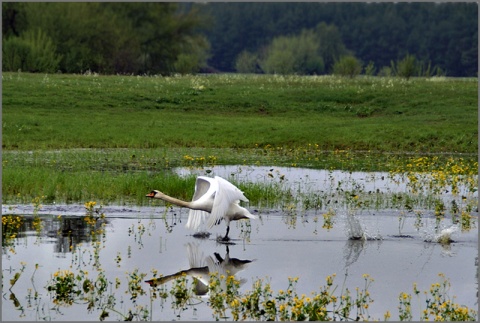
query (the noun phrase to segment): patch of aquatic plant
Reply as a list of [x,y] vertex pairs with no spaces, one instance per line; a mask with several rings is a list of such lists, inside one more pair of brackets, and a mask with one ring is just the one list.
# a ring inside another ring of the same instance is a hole
[[406,164],[390,172],[396,175],[397,181],[399,178],[404,181],[408,179],[408,187],[410,192],[416,194],[424,192],[432,194],[440,194],[444,192],[450,192],[454,195],[467,195],[478,191],[478,163],[464,160],[464,158],[448,158],[445,162],[440,162],[438,156],[432,157],[413,157],[408,159]]
[[15,245],[14,241],[18,236],[24,225],[27,225],[34,229],[38,237],[39,236],[44,226],[42,219],[39,214],[40,209],[42,208],[42,203],[45,196],[36,196],[31,202],[33,206],[33,215],[31,221],[26,222],[24,216],[14,215],[8,215],[2,216],[2,248],[5,253],[6,247],[10,253],[15,253]]
[[[478,189],[478,162],[466,161],[462,158],[455,159],[451,158],[447,159],[446,162],[440,162],[437,156],[432,157],[412,157],[403,167],[391,172],[392,180],[398,183],[402,182],[406,184],[406,192],[412,199],[419,198],[423,196],[427,197],[431,202],[428,206],[433,210],[438,225],[442,219],[444,219],[447,213],[451,214],[453,224],[460,224],[462,231],[466,231],[475,226],[475,218],[470,214],[478,207],[477,203]],[[414,206],[410,206],[410,211]],[[450,203],[450,209],[447,208]]]
[[15,215],[2,215],[2,247],[4,254],[8,248],[8,252],[13,253],[15,252],[15,239],[17,238],[23,224],[24,220],[23,216]]
[[82,271],[76,278],[74,273],[69,270],[62,270],[54,273],[52,281],[48,285],[46,289],[54,294],[53,301],[54,304],[63,305],[72,305],[76,296],[77,296],[82,292],[81,288],[85,291],[89,289],[91,285],[89,280],[87,279],[82,283],[81,287],[77,285],[77,281],[80,282],[82,281]]
[[[114,284],[107,279],[104,271],[98,272],[97,276],[92,279],[88,271],[80,270],[77,273],[68,269],[56,271],[45,287],[48,292],[53,298],[54,310],[60,311],[61,307],[71,306],[74,304],[86,304],[87,311],[96,311],[101,322],[112,312],[118,315],[124,320],[131,320],[135,317],[144,319],[148,318],[149,313],[145,306],[136,306],[135,311],[121,312],[117,307],[117,298],[114,293],[121,287],[118,281]],[[145,274],[140,274],[141,278],[137,277],[137,270],[132,273],[127,273],[128,286],[126,293],[130,294],[133,299],[137,298],[139,291],[144,295],[145,293],[138,283]],[[113,290],[111,286],[115,286]]]
[[274,208],[280,205],[284,206],[294,202],[294,194],[291,187],[281,179],[277,179],[267,176],[267,179],[263,181],[251,182],[239,182],[237,185],[248,197],[250,205],[259,207],[260,208]]
[[336,213],[333,209],[330,208],[328,211],[322,214],[323,219],[323,223],[322,228],[328,230],[332,229],[333,227],[334,220],[333,220]]
[[[449,296],[450,283],[443,273],[438,273],[441,280],[440,282],[433,283],[428,291],[424,291],[426,305],[421,312],[421,321],[477,321],[478,312],[463,305],[454,302],[455,297]],[[412,299],[413,295],[402,291],[399,296],[399,317],[400,321],[409,321],[413,320],[412,309]],[[417,288],[417,284],[413,283],[413,293],[416,297],[419,303],[421,302],[421,291]]]
[[[362,275],[365,282],[363,286],[352,291],[343,286],[338,290],[339,286],[334,284],[335,274],[326,277],[326,285],[322,286],[318,292],[313,292],[309,295],[303,294],[299,295],[296,290],[297,277],[289,278],[286,290],[273,291],[268,279],[258,279],[253,282],[250,290],[241,291],[241,283],[233,276],[211,273],[208,288],[208,298],[207,305],[211,308],[213,318],[217,320],[223,319],[240,320],[279,320],[283,321],[316,320],[373,320],[380,319],[370,316],[368,309],[374,300],[368,289],[375,280],[367,274]],[[439,274],[443,282],[432,284],[429,291],[424,291],[425,297],[425,306],[421,305],[420,292],[414,283],[413,294],[417,296],[423,320],[454,320],[465,321],[476,320],[477,312],[473,309],[455,303],[449,293],[450,284],[443,274]],[[184,311],[206,301],[192,293],[193,285],[188,280],[185,274],[173,281],[171,292],[172,297],[172,307]],[[399,297],[399,320],[413,320],[412,305],[412,294],[402,292]],[[166,291],[159,292],[159,288],[165,289],[165,285],[161,287],[153,286],[154,294],[163,294],[166,300]],[[388,321],[392,316],[392,311],[386,310],[383,319]]]
[[128,278],[128,290],[127,292],[131,295],[131,299],[135,304],[136,302],[138,297],[146,294],[146,292],[143,288],[143,280],[147,274],[143,273],[139,273],[137,268],[131,272],[127,272]]
[[[208,300],[206,304],[211,308],[213,318],[238,320],[280,320],[284,321],[315,320],[376,320],[368,313],[369,305],[375,301],[368,289],[375,280],[367,274],[363,274],[365,285],[352,291],[334,284],[335,274],[326,277],[326,285],[322,286],[318,292],[313,292],[309,295],[296,293],[296,284],[299,278],[289,278],[287,288],[276,292],[271,289],[268,279],[258,279],[253,282],[250,290],[241,291],[239,281],[233,276],[228,276],[211,273],[208,287]],[[95,279],[89,278],[88,272],[81,270],[77,273],[67,270],[60,270],[54,273],[46,288],[53,296],[53,302],[56,307],[69,306],[87,300],[89,310],[95,309],[100,312],[100,319],[107,317],[109,311],[122,315],[126,318],[130,316],[149,318],[148,307],[140,305],[137,311],[123,314],[115,308],[115,294],[106,288],[112,284],[101,274]],[[414,283],[413,294],[403,292],[399,295],[399,320],[413,320],[412,299],[413,295],[417,297],[423,320],[468,321],[477,319],[476,310],[455,303],[449,293],[450,284],[443,274],[438,274],[443,280],[438,283],[433,283],[429,291],[425,291],[425,306],[421,306],[420,291]],[[149,297],[151,301],[166,301],[170,294],[172,308],[176,309],[178,318],[181,312],[206,302],[194,294],[194,282],[190,282],[184,274],[172,281],[171,289],[154,286]],[[146,274],[135,272],[129,274],[129,286],[126,292],[139,301],[138,297],[147,295],[146,291],[138,284]],[[383,320],[392,319],[392,311],[386,310]]]
[[89,201],[84,204],[86,211],[85,215],[82,220],[86,223],[86,230],[89,231],[92,238],[92,242],[99,247],[100,243],[98,242],[105,240],[105,229],[106,223],[105,218],[105,214],[102,210],[102,206],[96,207],[97,202],[93,201]]

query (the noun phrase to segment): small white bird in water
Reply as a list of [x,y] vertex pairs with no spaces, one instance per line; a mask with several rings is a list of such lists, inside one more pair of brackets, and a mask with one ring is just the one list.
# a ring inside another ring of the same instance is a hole
[[[228,242],[229,226],[231,221],[250,218],[251,219],[257,219],[257,217],[244,208],[239,205],[240,200],[247,202],[249,201],[238,188],[224,179],[218,176],[214,178],[199,176],[196,181],[194,194],[191,202],[183,201],[169,196],[155,189],[145,196],[152,198],[157,198],[181,207],[185,207],[190,209],[189,216],[186,225],[187,228],[196,230],[207,216],[208,216],[207,227],[210,228],[220,223],[223,218],[226,222],[227,228],[226,234],[222,240]],[[206,212],[210,213],[209,216]]]

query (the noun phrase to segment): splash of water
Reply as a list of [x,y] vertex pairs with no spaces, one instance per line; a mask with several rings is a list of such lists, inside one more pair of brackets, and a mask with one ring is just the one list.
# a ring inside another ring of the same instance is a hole
[[379,240],[382,238],[379,233],[375,234],[370,234],[367,229],[362,226],[359,219],[356,215],[352,214],[347,214],[345,224],[345,231],[346,235],[349,240]]
[[439,232],[427,232],[429,231],[424,232],[424,241],[429,242],[433,242],[443,244],[448,244],[455,241],[452,238],[453,235],[460,231],[460,226],[459,228],[458,224],[455,224],[443,229]]

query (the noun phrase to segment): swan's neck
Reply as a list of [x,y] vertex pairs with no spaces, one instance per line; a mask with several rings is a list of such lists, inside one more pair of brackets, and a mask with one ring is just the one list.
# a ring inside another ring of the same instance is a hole
[[177,199],[173,197],[167,195],[163,193],[156,193],[158,194],[154,197],[160,199],[161,199],[167,202],[181,207],[185,207],[191,209],[204,211],[209,212],[211,212],[211,206],[209,207],[205,205],[200,204],[193,202],[189,202]]
[[156,193],[158,194],[154,197],[160,199],[161,199],[167,202],[178,206],[183,207],[191,208],[191,204],[192,203],[188,202],[174,198],[163,193]]

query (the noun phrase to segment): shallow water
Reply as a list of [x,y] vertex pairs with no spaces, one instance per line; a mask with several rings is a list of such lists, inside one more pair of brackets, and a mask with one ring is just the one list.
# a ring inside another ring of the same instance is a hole
[[222,165],[206,168],[176,168],[177,174],[185,176],[193,174],[198,175],[220,176],[226,178],[235,180],[238,182],[269,182],[274,178],[284,177],[284,181],[293,187],[303,191],[308,190],[328,190],[339,181],[343,181],[345,189],[351,188],[353,186],[360,187],[367,191],[375,191],[377,190],[393,192],[401,192],[405,190],[406,186],[404,182],[396,183],[388,177],[389,172],[353,172],[338,170],[310,169],[305,168],[268,166],[252,166]]
[[[450,295],[456,295],[456,303],[476,308],[477,279],[476,275],[477,231],[453,233],[453,243],[445,245],[433,242],[425,242],[425,238],[435,223],[434,219],[425,219],[425,227],[419,231],[414,225],[415,217],[403,217],[403,224],[399,230],[399,213],[394,211],[366,212],[355,215],[357,223],[373,240],[348,240],[351,215],[337,213],[332,230],[323,229],[320,221],[315,222],[316,214],[307,214],[295,219],[279,211],[260,213],[260,220],[252,221],[250,233],[241,221],[232,225],[231,232],[235,245],[228,245],[229,257],[253,261],[236,273],[236,278],[246,280],[240,290],[251,290],[253,281],[259,278],[268,279],[274,292],[288,287],[288,277],[299,277],[297,291],[308,295],[325,285],[326,276],[336,274],[335,283],[341,288],[344,283],[351,291],[364,286],[365,281],[362,275],[367,273],[375,280],[369,289],[373,302],[369,308],[370,317],[381,319],[386,310],[390,310],[394,319],[397,312],[399,292],[412,293],[412,284],[416,281],[420,290],[428,290],[431,284],[440,281],[438,274],[443,273],[451,282]],[[190,268],[192,260],[191,249],[197,250],[197,261],[203,264],[216,253],[225,259],[227,247],[216,242],[215,237],[224,234],[224,225],[214,227],[210,239],[196,239],[184,227],[188,211],[174,208],[166,211],[162,208],[110,207],[104,209],[106,216],[106,229],[99,255],[101,269],[112,283],[118,277],[122,283],[119,288],[110,287],[117,300],[116,310],[126,315],[135,305],[125,293],[128,284],[126,272],[147,273],[145,279],[152,278],[152,268],[165,276]],[[2,255],[4,288],[9,286],[9,281],[20,266],[20,262],[26,262],[26,269],[12,290],[24,312],[14,303],[8,290],[4,290],[2,306],[2,320],[35,320],[39,319],[66,320],[80,317],[84,320],[98,320],[101,311],[88,311],[85,303],[60,308],[58,312],[51,309],[53,304],[45,287],[56,270],[70,269],[75,272],[81,269],[88,271],[93,279],[99,271],[95,264],[92,238],[80,230],[74,230],[75,234],[62,237],[55,233],[69,222],[72,229],[82,218],[73,214],[82,206],[51,206],[42,215],[45,225],[41,235],[30,229],[23,232],[16,240],[13,253],[5,250]],[[209,320],[213,318],[211,309],[206,305],[207,297],[203,297],[203,303],[182,311],[174,311],[168,302],[164,304],[159,300],[150,301],[148,284],[143,284],[147,294],[139,297],[136,303],[149,309],[149,320]],[[38,291],[39,296],[36,301],[28,297],[28,289]],[[107,320],[123,319],[121,315],[111,312]],[[34,264],[40,264],[39,268],[34,274]],[[424,306],[424,298],[417,302]]]
[[[295,290],[308,296],[325,285],[327,276],[336,274],[337,297],[343,288],[348,288],[355,299],[355,287],[363,288],[365,284],[364,274],[368,274],[375,280],[368,289],[374,302],[368,307],[369,320],[382,319],[388,309],[395,321],[398,317],[398,298],[401,291],[413,295],[412,308],[414,319],[418,319],[420,308],[425,308],[425,298],[422,292],[417,299],[413,292],[413,283],[423,292],[430,289],[431,284],[442,281],[438,274],[442,272],[451,284],[449,295],[456,296],[455,303],[477,309],[477,256],[478,234],[476,228],[463,232],[452,225],[451,217],[447,217],[438,224],[431,210],[422,210],[421,219],[415,213],[404,210],[338,208],[330,218],[331,226],[324,227],[327,210],[277,209],[250,209],[259,216],[258,220],[248,222],[240,221],[232,223],[230,233],[234,243],[228,246],[217,242],[215,237],[224,235],[226,226],[222,223],[211,230],[212,235],[206,239],[197,239],[184,227],[188,213],[186,209],[172,208],[166,209],[161,201],[152,201],[152,207],[104,206],[101,210],[107,217],[95,225],[105,222],[103,234],[93,235],[85,222],[85,207],[81,205],[44,205],[38,213],[43,223],[41,230],[33,224],[35,209],[29,205],[2,205],[2,214],[24,214],[25,221],[11,245],[2,247],[3,298],[2,320],[98,320],[105,305],[101,300],[90,309],[85,302],[54,307],[52,295],[46,288],[56,271],[68,269],[75,273],[88,270],[88,277],[94,280],[103,273],[108,281],[107,293],[116,301],[105,320],[124,320],[131,311],[136,314],[142,309],[147,320],[214,320],[213,311],[207,306],[208,296],[198,296],[195,306],[188,306],[183,309],[173,309],[170,297],[165,301],[151,298],[151,288],[143,281],[153,277],[153,270],[165,276],[194,267],[201,268],[201,276],[213,270],[221,271],[228,267],[242,283],[240,291],[251,291],[254,280],[261,279],[270,284],[274,293],[288,288],[288,277],[299,277]],[[406,191],[405,181],[394,181],[385,173],[371,173],[311,170],[292,168],[219,166],[211,169],[177,169],[178,174],[215,175],[238,181],[279,181],[299,191],[314,191],[331,190],[334,185],[347,189],[393,193]],[[133,299],[129,284],[133,273],[145,274],[139,283],[145,294]],[[25,263],[25,269],[10,291],[11,280],[22,268],[21,262]],[[249,261],[246,265],[233,267],[234,259]],[[448,201],[455,197],[447,192],[441,196]],[[449,235],[443,244],[438,242],[441,236]],[[172,288],[172,281],[164,285]]]
[[[408,187],[409,179],[399,174],[390,174],[387,172],[370,172],[333,170],[298,168],[297,167],[257,166],[221,165],[207,168],[199,167],[201,168],[184,167],[175,169],[176,173],[182,176],[193,175],[220,176],[226,179],[238,182],[257,182],[269,184],[276,182],[281,182],[283,186],[291,188],[292,192],[299,192],[308,193],[349,191],[353,191],[367,193],[376,193],[391,194],[408,192]],[[443,191],[439,196],[445,203],[450,203],[454,200],[460,203],[462,196],[478,199],[478,191],[470,192],[465,185],[459,184],[457,194],[453,196],[451,187],[445,187]],[[424,195],[430,195],[429,191],[425,189]]]

